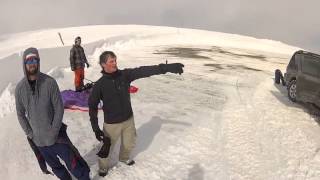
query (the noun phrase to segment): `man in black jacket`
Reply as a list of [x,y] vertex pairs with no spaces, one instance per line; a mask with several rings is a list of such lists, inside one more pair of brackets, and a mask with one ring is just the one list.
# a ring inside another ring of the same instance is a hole
[[[89,98],[89,113],[91,124],[97,140],[101,141],[105,138],[110,139],[111,143],[110,152],[108,156],[99,158],[99,176],[106,176],[108,169],[108,160],[116,142],[121,137],[121,143],[119,156],[119,160],[127,165],[133,165],[135,162],[130,158],[130,154],[135,145],[136,135],[136,129],[134,124],[134,120],[129,91],[130,83],[134,80],[160,74],[164,74],[168,72],[182,74],[184,65],[180,63],[166,64],[162,64],[151,66],[144,66],[136,68],[119,70],[117,66],[117,62],[116,55],[111,51],[105,51],[100,56],[100,60],[99,62],[102,68],[102,76],[95,84]],[[99,128],[97,115],[98,113],[98,105],[101,99],[103,102],[103,106],[104,118],[103,131]]]
[[74,71],[75,75],[74,83],[75,85],[75,90],[77,91],[81,91],[84,86],[83,79],[84,81],[84,68],[86,63],[87,67],[88,68],[89,68],[89,64],[86,58],[83,47],[81,45],[81,39],[79,36],[75,38],[75,43],[70,51],[70,62],[71,70]]

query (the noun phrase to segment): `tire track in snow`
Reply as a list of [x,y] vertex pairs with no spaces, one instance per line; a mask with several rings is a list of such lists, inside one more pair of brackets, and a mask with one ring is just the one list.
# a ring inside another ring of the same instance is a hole
[[263,158],[260,156],[261,150],[260,140],[258,135],[259,131],[258,124],[259,118],[263,116],[263,112],[256,114],[257,107],[252,104],[252,101],[254,96],[254,92],[257,87],[253,87],[260,82],[261,73],[259,78],[257,78],[257,74],[253,75],[241,77],[234,83],[240,82],[250,88],[239,87],[232,89],[228,89],[229,101],[223,112],[224,126],[224,130],[226,138],[226,142],[225,146],[226,152],[230,166],[230,179],[258,179],[259,175],[264,173],[263,165]]
[[[266,80],[257,90],[256,95],[261,97],[264,102],[259,100],[255,103],[262,111],[266,112],[266,117],[260,122],[264,122],[265,130],[264,129],[265,134],[260,134],[270,140],[264,142],[263,146],[266,150],[264,154],[266,158],[273,155],[274,159],[270,161],[269,168],[278,173],[268,174],[273,179],[317,179],[320,177],[319,164],[319,156],[316,160],[317,150],[320,147],[319,128],[318,124],[314,120],[308,113],[308,110],[301,106],[290,102],[285,94],[279,97],[272,96],[270,92],[278,91],[277,90],[276,86]],[[265,89],[270,91],[261,91]],[[272,136],[272,139],[267,138]]]
[[319,133],[314,134],[309,131],[313,129],[315,132],[320,128],[299,105],[290,106],[290,103],[282,103],[288,101],[285,95],[280,96],[282,102],[270,93],[277,90],[273,84],[271,78],[267,78],[259,84],[252,93],[244,92],[241,94],[247,94],[244,99],[248,99],[244,104],[230,101],[229,108],[225,108],[224,117],[226,124],[225,128],[226,130],[227,142],[226,147],[230,165],[231,165],[230,179],[316,179],[320,174],[316,164],[319,164],[319,156],[316,152],[319,147],[319,143],[317,143]]

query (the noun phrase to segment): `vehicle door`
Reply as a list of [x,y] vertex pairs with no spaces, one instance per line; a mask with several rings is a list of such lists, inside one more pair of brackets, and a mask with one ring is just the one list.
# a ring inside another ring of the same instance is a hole
[[298,99],[299,99],[306,102],[315,102],[315,100],[319,99],[320,81],[320,59],[314,56],[310,55],[304,55],[302,56],[301,56],[299,64],[300,66],[299,72],[297,78],[297,95]]

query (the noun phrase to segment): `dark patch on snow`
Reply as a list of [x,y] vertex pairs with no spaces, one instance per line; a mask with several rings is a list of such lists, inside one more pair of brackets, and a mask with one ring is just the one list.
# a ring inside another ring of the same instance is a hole
[[228,55],[231,56],[241,58],[243,57],[248,58],[258,59],[262,61],[267,61],[265,56],[261,55],[253,54],[244,54],[236,53],[229,51],[223,49],[219,47],[213,46],[212,48],[212,52],[215,52]]
[[204,48],[184,47],[172,47],[166,48],[162,50],[158,50],[152,54],[157,54],[162,55],[162,54],[166,55],[170,55],[174,57],[183,58],[202,59],[212,59],[210,56],[200,55],[200,53],[207,53],[212,54],[212,56],[215,54],[222,54],[238,58],[248,58],[257,59],[263,61],[267,61],[265,56],[257,54],[243,54],[232,52],[216,46],[212,46],[211,48]]
[[199,53],[204,52],[212,52],[212,50],[210,49],[198,48],[194,48],[176,47],[172,47],[174,48],[169,48],[162,50],[158,50],[152,54],[159,54],[159,55],[163,54],[170,55],[174,57],[184,58],[201,59],[211,59],[211,58],[207,56],[199,55]]
[[[256,72],[262,71],[262,70],[254,68],[252,68],[242,65],[237,65],[236,68],[239,68],[252,71],[258,71]],[[232,65],[232,69],[234,66],[235,65]],[[228,66],[230,66],[229,64]]]
[[225,69],[222,65],[223,64],[204,64],[204,66],[207,66],[215,68],[214,70],[210,70],[212,71],[216,71],[220,70]]
[[226,70],[246,70],[259,72],[262,71],[262,70],[249,67],[242,65],[231,65],[215,64],[204,64],[204,66],[214,67],[213,68],[215,69],[210,70],[214,72],[225,69]]

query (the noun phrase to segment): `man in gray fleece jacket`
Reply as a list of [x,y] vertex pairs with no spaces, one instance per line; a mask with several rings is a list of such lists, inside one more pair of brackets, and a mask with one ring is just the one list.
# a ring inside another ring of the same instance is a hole
[[71,142],[66,133],[66,125],[62,123],[64,111],[62,100],[57,82],[51,77],[40,72],[40,59],[38,51],[36,48],[27,48],[23,54],[23,68],[25,76],[18,84],[15,91],[16,109],[19,122],[26,135],[33,141],[48,164],[51,166],[52,170],[57,177],[61,179],[72,179],[69,173],[66,169],[60,162],[57,156],[64,160],[69,170],[76,178],[85,180],[89,179],[89,173],[90,169]]

